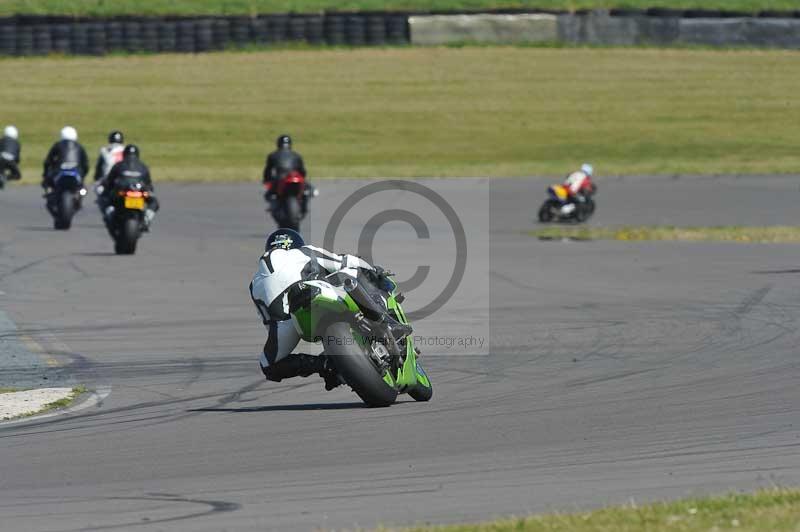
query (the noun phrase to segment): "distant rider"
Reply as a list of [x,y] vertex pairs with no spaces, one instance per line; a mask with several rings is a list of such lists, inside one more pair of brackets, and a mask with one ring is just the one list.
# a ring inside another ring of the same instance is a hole
[[102,183],[103,188],[98,202],[105,206],[103,210],[105,221],[110,220],[114,210],[111,200],[117,181],[126,178],[141,181],[144,186],[143,190],[151,193],[147,201],[145,212],[145,229],[147,229],[154,218],[156,213],[159,209],[159,204],[155,196],[149,169],[140,159],[140,151],[136,145],[130,144],[123,149],[123,160],[112,167],[107,178]]
[[77,169],[82,179],[85,177],[89,170],[89,160],[85,150],[78,141],[78,134],[75,128],[66,125],[61,131],[60,136],[60,140],[53,145],[43,163],[43,178],[42,187],[46,189],[53,187],[53,180],[60,170],[73,169]]
[[21,148],[18,139],[18,131],[16,127],[12,125],[5,126],[3,137],[0,140],[0,172],[6,169],[10,170],[9,180],[18,180],[22,177],[19,168]]
[[124,153],[124,136],[122,132],[118,130],[114,130],[109,133],[108,140],[109,144],[101,147],[94,174],[95,186],[94,190],[97,195],[97,202],[100,212],[104,214],[108,206],[107,202],[108,196],[103,193],[105,186],[105,181],[114,165],[122,161]]
[[412,333],[411,327],[397,321],[388,315],[385,305],[376,303],[382,298],[377,293],[385,281],[386,272],[381,267],[374,267],[358,257],[350,255],[339,255],[314,246],[306,245],[300,234],[293,230],[282,228],[269,235],[259,265],[250,285],[251,297],[268,331],[268,336],[260,358],[261,369],[267,380],[279,382],[283,379],[298,376],[306,377],[318,373],[325,379],[328,391],[338,385],[338,381],[328,368],[324,357],[292,352],[298,344],[300,337],[288,312],[288,292],[291,287],[302,281],[322,278],[331,273],[340,272],[358,280],[358,287],[365,287],[350,293],[366,318],[377,324],[386,327],[397,340]]
[[112,167],[116,164],[122,161],[124,148],[124,137],[122,132],[118,130],[113,130],[108,137],[108,145],[101,147],[95,168],[94,181],[96,182],[107,177]]
[[[285,134],[278,137],[276,143],[277,149],[268,155],[263,173],[262,180],[265,186],[265,199],[270,205],[274,209],[277,196],[276,183],[292,171],[298,171],[305,179],[306,175],[306,170],[302,156],[298,153],[292,150],[292,140],[290,136]],[[313,190],[312,186],[306,185],[311,190]]]
[[587,198],[595,193],[596,187],[592,181],[593,169],[592,165],[587,163],[582,165],[580,170],[571,173],[567,177],[563,185],[567,190],[570,198],[583,203]]

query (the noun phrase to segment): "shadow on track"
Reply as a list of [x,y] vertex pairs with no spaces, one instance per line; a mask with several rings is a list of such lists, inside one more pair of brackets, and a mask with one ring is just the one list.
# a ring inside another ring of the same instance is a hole
[[351,403],[311,404],[302,404],[276,405],[256,407],[232,408],[216,408],[212,407],[206,408],[189,409],[187,412],[217,412],[240,413],[252,413],[282,411],[304,411],[327,410],[338,410],[359,409],[368,408],[364,403],[356,402]]

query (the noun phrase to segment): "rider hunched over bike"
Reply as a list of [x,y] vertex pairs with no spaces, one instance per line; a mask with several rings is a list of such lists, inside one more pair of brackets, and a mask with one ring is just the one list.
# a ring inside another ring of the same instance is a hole
[[60,170],[73,169],[77,169],[82,180],[89,171],[89,161],[85,150],[78,141],[78,134],[75,128],[66,125],[60,132],[60,140],[55,143],[51,148],[43,163],[43,178],[42,187],[46,189],[53,187],[53,180]]
[[329,274],[338,272],[358,280],[356,289],[350,295],[357,304],[365,318],[379,326],[386,327],[397,340],[412,333],[411,327],[397,321],[387,314],[386,306],[379,304],[387,273],[380,267],[373,266],[353,255],[339,255],[317,247],[306,245],[300,234],[291,229],[281,228],[269,235],[257,270],[250,284],[251,297],[269,334],[260,357],[261,368],[267,380],[278,382],[286,378],[319,374],[326,380],[326,389],[330,390],[339,384],[334,375],[327,366],[324,357],[292,352],[299,343],[300,337],[289,315],[288,294],[291,287],[304,281],[323,278]]
[[[302,156],[298,153],[292,150],[292,140],[290,136],[285,134],[279,136],[276,141],[276,150],[270,153],[267,157],[263,173],[262,180],[266,188],[265,199],[274,209],[277,193],[276,186],[278,181],[292,171],[298,171],[305,179],[306,175],[306,170]],[[313,187],[307,183],[307,188],[313,191]]]
[[18,180],[22,177],[19,170],[20,156],[21,150],[18,138],[18,130],[14,125],[5,126],[3,137],[0,138],[0,171],[9,170],[9,179],[14,180]]
[[136,145],[130,144],[124,148],[122,161],[113,166],[108,176],[102,183],[103,190],[101,194],[105,220],[110,220],[115,209],[110,200],[115,188],[117,180],[126,178],[142,181],[145,190],[151,193],[147,200],[147,207],[145,211],[145,228],[147,228],[154,218],[156,213],[159,209],[159,204],[155,196],[149,169],[140,159],[140,150]]
[[593,169],[592,165],[586,163],[582,165],[580,170],[571,173],[565,178],[564,186],[567,190],[570,198],[580,202],[585,202],[586,198],[592,195],[596,192],[596,187],[592,181]]

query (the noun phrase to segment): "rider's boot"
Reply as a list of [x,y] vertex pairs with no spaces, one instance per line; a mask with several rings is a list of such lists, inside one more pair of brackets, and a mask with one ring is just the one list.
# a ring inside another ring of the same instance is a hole
[[315,374],[322,374],[326,371],[325,364],[325,359],[319,356],[308,355],[308,354],[297,353],[288,355],[282,359],[261,369],[267,380],[279,382],[283,379],[300,376],[305,377]]

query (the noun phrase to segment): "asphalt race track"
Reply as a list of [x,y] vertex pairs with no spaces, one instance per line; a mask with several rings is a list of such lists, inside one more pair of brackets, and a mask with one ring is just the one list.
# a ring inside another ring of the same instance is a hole
[[[85,383],[101,401],[69,414],[0,428],[0,530],[307,530],[480,520],[502,515],[578,508],[768,486],[800,484],[800,246],[711,243],[542,242],[525,235],[543,196],[546,179],[429,181],[466,206],[458,214],[478,220],[467,232],[470,264],[486,264],[486,273],[459,287],[451,305],[415,324],[415,334],[469,335],[488,330],[486,353],[442,354],[427,348],[423,360],[435,386],[431,403],[415,403],[406,396],[390,409],[368,409],[345,387],[326,393],[317,377],[267,384],[256,367],[265,334],[246,291],[268,230],[258,185],[163,185],[159,189],[163,210],[134,257],[117,257],[93,204],[88,204],[68,233],[54,232],[36,186],[0,190],[0,306],[18,328],[6,334],[39,346],[42,365],[26,373],[29,381]],[[800,225],[800,179],[787,177],[643,178],[600,179],[595,224]],[[406,224],[390,223],[377,234],[383,247],[378,261],[408,278],[418,239]],[[348,194],[369,181],[322,182],[314,218],[319,225]],[[360,230],[356,219],[341,224],[342,242]]]

